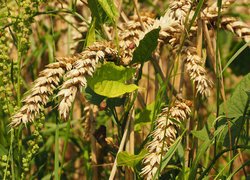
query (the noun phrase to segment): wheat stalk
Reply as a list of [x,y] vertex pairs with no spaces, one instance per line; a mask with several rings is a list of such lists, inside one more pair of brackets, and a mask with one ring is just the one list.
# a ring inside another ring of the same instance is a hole
[[159,168],[162,157],[164,157],[167,152],[171,146],[175,141],[177,136],[177,132],[180,127],[180,125],[184,120],[188,118],[191,111],[190,107],[185,103],[184,102],[176,101],[173,106],[169,109],[168,107],[163,109],[161,114],[158,117],[155,122],[156,123],[155,128],[155,130],[151,133],[152,141],[151,141],[147,144],[147,148],[148,152],[147,154],[142,161],[144,166],[140,174],[143,177],[148,180],[152,180],[154,177],[156,173]]

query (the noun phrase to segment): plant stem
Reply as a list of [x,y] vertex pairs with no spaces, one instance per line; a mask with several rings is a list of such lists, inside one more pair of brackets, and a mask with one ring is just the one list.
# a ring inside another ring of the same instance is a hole
[[130,122],[130,118],[129,117],[126,123],[125,128],[121,142],[116,156],[112,169],[110,175],[109,180],[113,180],[115,176],[117,168],[117,157],[119,153],[120,152],[122,151],[125,145],[125,144],[127,137],[129,126]]

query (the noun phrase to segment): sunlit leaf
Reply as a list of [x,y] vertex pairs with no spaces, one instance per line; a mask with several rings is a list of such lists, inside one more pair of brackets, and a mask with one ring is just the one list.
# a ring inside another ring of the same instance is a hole
[[111,98],[120,96],[126,93],[129,93],[134,91],[139,88],[138,87],[137,85],[133,84],[126,84],[126,81],[132,78],[133,74],[134,74],[135,70],[131,68],[126,68],[122,66],[117,66],[113,63],[106,63],[99,68],[97,69],[92,78],[88,78],[88,84],[91,89],[97,94]]
[[122,152],[119,153],[117,159],[117,164],[118,166],[122,166],[135,167],[145,156],[147,152],[146,150],[142,150],[138,155],[134,155],[130,154],[127,152],[126,151]]

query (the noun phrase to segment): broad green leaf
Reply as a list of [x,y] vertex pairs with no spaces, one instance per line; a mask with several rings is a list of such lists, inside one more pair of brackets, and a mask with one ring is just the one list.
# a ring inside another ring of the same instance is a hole
[[[226,107],[224,103],[221,106],[221,108],[228,118],[234,118],[243,116],[245,109],[246,106],[249,105],[249,101],[247,93],[250,89],[250,73],[249,73],[242,79],[235,89],[235,90],[230,98],[226,103]],[[250,106],[248,106],[248,108],[245,113],[249,113],[250,109]]]
[[117,166],[122,166],[135,167],[145,156],[147,152],[145,149],[141,151],[138,155],[134,155],[130,154],[127,152],[126,151],[122,152],[119,153],[117,159]]
[[127,80],[131,79],[135,71],[134,69],[130,68],[126,68],[122,66],[117,66],[113,63],[106,63],[96,70],[96,71],[93,76],[94,77],[88,78],[88,84],[91,89],[96,93],[100,95],[112,98],[120,96],[126,93],[129,93],[135,91],[139,87],[134,84],[125,84]]
[[131,84],[127,85],[118,81],[102,80],[104,81],[95,82],[97,83],[92,84],[92,88],[90,84],[90,86],[97,94],[111,98],[120,96],[126,93],[129,93],[134,91],[139,88],[135,84]]
[[98,0],[99,3],[110,19],[112,19],[115,23],[117,16],[118,18],[118,13],[119,15],[117,8],[116,8],[113,0]]
[[86,88],[84,93],[87,100],[92,104],[99,106],[103,100],[106,100],[107,106],[112,108],[113,107],[119,106],[123,105],[125,101],[125,97],[121,98],[108,98],[107,100],[107,97],[96,94],[90,87],[88,87]]
[[141,41],[140,39],[139,45],[135,50],[133,54],[133,58],[131,63],[136,63],[141,62],[139,63],[145,62],[149,60],[152,54],[152,53],[156,48],[157,47],[159,34],[160,28],[156,28],[158,29],[154,29],[147,33]]
[[87,34],[86,41],[86,47],[90,46],[91,45],[96,41],[95,32],[95,28],[96,18],[93,18],[93,21],[92,21]]

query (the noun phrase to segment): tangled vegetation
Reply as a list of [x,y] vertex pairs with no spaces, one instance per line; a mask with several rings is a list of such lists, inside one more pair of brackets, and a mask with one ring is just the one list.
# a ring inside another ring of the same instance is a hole
[[148,0],[144,1],[130,0],[74,0],[70,1],[48,0],[0,0],[0,118],[0,179],[148,179],[246,179],[250,177],[249,161],[250,153],[249,137],[250,103],[250,21],[249,2],[242,0],[190,0],[170,1]]

